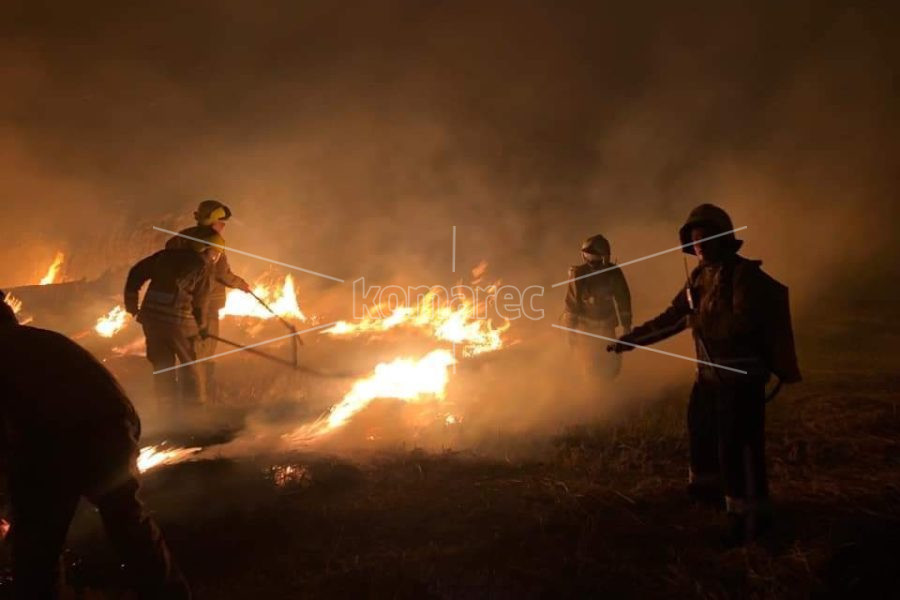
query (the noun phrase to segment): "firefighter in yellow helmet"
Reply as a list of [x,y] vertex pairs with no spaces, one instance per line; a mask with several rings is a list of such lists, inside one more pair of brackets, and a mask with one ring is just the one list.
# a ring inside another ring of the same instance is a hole
[[[226,296],[226,288],[235,288],[245,291],[250,291],[250,286],[245,280],[232,272],[226,256],[223,253],[210,272],[210,280],[207,311],[207,331],[214,336],[219,336],[219,310],[225,306]],[[180,231],[180,235],[199,238],[214,232],[220,235],[232,214],[227,206],[216,200],[206,200],[200,203],[194,215],[197,225]],[[200,364],[204,374],[207,397],[215,397],[214,360],[207,360]],[[198,357],[209,357],[215,354],[217,342],[212,338],[207,338],[200,344]],[[174,235],[166,244],[166,248],[178,248],[190,243],[189,239]]]
[[[615,328],[619,326],[624,334],[630,332],[632,323],[631,300],[629,289],[622,271],[611,262],[611,246],[604,236],[598,234],[585,239],[581,248],[583,263],[569,268],[569,282],[562,321],[564,326],[609,337],[616,337]],[[603,346],[594,339],[582,335],[570,334],[570,343],[577,352],[584,371],[589,377],[614,378],[621,369],[621,356],[603,353]]]
[[[154,377],[155,387],[161,403],[170,405],[180,397],[182,404],[203,404],[206,400],[206,389],[203,379],[204,372],[193,362],[202,357],[199,351],[209,323],[209,294],[211,274],[223,254],[221,248],[225,242],[213,229],[208,229],[195,240],[175,248],[167,248],[143,259],[133,266],[128,275],[124,295],[125,309],[137,317],[143,328],[146,340],[147,356],[156,373]],[[138,296],[141,287],[149,281],[149,285],[139,309]]]
[[[697,255],[700,261],[666,311],[636,328],[620,340],[629,344],[650,345],[691,327],[699,361],[697,375],[688,405],[688,427],[690,446],[689,494],[697,500],[716,499],[720,504],[723,494],[729,522],[725,540],[730,546],[751,541],[769,526],[771,517],[764,454],[765,386],[772,373],[785,383],[797,382],[801,378],[794,349],[787,288],[761,270],[761,261],[745,259],[736,253],[743,243],[735,238],[731,219],[723,209],[711,204],[703,204],[693,209],[679,233],[684,253]],[[618,353],[630,350],[633,346],[617,343],[608,348]]]

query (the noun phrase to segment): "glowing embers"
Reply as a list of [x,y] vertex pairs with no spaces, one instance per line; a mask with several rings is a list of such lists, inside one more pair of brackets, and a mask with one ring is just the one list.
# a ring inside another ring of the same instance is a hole
[[[307,321],[306,317],[299,306],[296,289],[292,275],[287,274],[281,282],[269,285],[257,282],[252,291],[261,299],[279,316],[283,318],[301,321]],[[251,317],[259,319],[269,319],[275,317],[260,302],[251,295],[237,289],[230,289],[226,297],[226,305],[219,311],[220,317],[230,316],[245,317]]]
[[138,468],[141,473],[162,466],[178,463],[188,459],[195,454],[200,452],[201,448],[197,447],[184,448],[186,447],[166,448],[164,443],[158,445],[148,446],[141,448],[137,461]]
[[312,477],[308,468],[299,464],[284,464],[280,465],[274,465],[267,468],[266,473],[276,487],[287,489],[305,488],[310,486],[312,482]]

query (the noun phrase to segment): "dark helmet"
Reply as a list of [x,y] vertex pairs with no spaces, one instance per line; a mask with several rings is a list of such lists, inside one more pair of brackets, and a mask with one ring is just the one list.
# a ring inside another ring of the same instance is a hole
[[[734,227],[728,214],[721,208],[712,204],[702,204],[692,210],[683,226],[679,230],[680,241],[683,246],[683,252],[689,254],[696,254],[692,244],[691,233],[692,229],[703,226],[708,228],[715,233],[730,232]],[[737,240],[733,232],[720,238],[731,252],[737,253],[744,241]]]
[[198,224],[208,226],[217,221],[221,221],[228,220],[232,214],[229,208],[217,200],[204,200],[199,204],[194,216]]
[[603,235],[598,234],[587,238],[583,241],[581,248],[583,258],[586,262],[597,263],[608,263],[610,259],[611,251],[610,245],[608,241]]

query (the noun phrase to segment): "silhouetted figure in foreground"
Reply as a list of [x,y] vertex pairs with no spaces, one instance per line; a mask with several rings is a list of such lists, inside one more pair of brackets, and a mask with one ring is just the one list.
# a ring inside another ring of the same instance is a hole
[[160,531],[137,498],[140,422],[134,408],[114,377],[88,352],[61,334],[18,324],[10,307],[0,300],[0,450],[5,458],[11,507],[11,539],[15,597],[32,600],[57,597],[59,590],[59,557],[80,497],[86,497],[98,510],[109,537],[124,562],[129,580],[141,598],[190,598],[188,588],[171,558]]

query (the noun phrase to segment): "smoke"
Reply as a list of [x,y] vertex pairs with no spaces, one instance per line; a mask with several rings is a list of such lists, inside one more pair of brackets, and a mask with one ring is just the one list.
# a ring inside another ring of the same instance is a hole
[[[621,262],[672,247],[681,221],[695,204],[711,201],[726,208],[742,231],[746,256],[763,259],[766,270],[791,287],[798,323],[838,306],[834,291],[844,300],[881,294],[887,307],[894,288],[871,287],[892,272],[896,210],[897,137],[893,63],[898,48],[888,8],[859,8],[843,2],[777,3],[620,4],[503,1],[434,3],[399,0],[388,2],[274,2],[250,6],[239,2],[156,3],[152,6],[15,3],[5,21],[0,63],[7,89],[0,103],[5,203],[0,283],[32,283],[60,247],[71,254],[70,277],[95,277],[111,267],[124,267],[166,238],[149,227],[185,225],[197,201],[212,197],[228,203],[236,216],[225,233],[232,247],[345,279],[345,285],[298,273],[303,309],[329,319],[349,316],[351,281],[361,275],[374,284],[449,284],[483,258],[506,284],[548,286],[564,278],[584,236],[604,232]],[[540,407],[530,411],[498,410],[491,423],[516,415],[534,426],[551,413],[582,415],[596,409],[558,400],[574,394],[571,371],[558,368],[565,335],[549,327],[561,309],[563,288],[546,288],[544,322],[513,324],[522,345],[543,348],[523,353],[535,380],[515,376],[520,366],[486,367],[477,380],[505,399],[495,405]],[[674,253],[627,267],[638,323],[662,310],[683,281],[682,258]],[[687,376],[691,366],[652,356],[628,356],[625,380],[608,398],[649,385],[635,371],[649,368],[661,386]],[[233,254],[232,268],[252,278],[268,267],[255,259]],[[457,226],[457,273],[451,272],[451,231]],[[682,338],[667,349],[690,354],[689,342]]]

